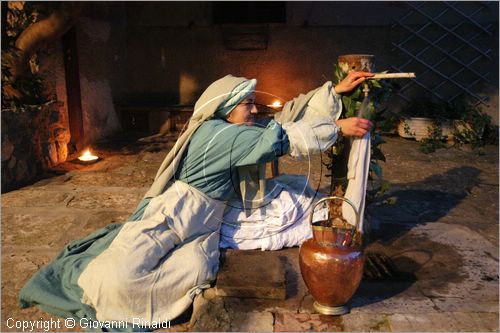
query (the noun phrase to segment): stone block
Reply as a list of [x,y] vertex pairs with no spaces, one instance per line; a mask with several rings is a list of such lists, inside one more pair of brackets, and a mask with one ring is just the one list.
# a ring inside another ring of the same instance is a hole
[[303,332],[307,331],[322,332],[340,332],[345,330],[342,322],[342,318],[338,316],[331,316],[315,314],[309,314],[301,313],[301,314],[285,312],[286,313],[277,313],[275,319],[274,332]]
[[345,331],[350,332],[386,332],[391,331],[390,323],[386,315],[380,314],[356,313],[351,313],[343,316],[343,323]]
[[91,233],[112,223],[122,223],[126,221],[130,215],[129,213],[121,211],[98,211],[91,215],[88,220],[85,224],[83,228],[83,232],[85,235]]
[[132,212],[141,200],[144,193],[119,193],[93,192],[83,192],[75,195],[74,199],[68,203],[68,207],[72,208],[93,209],[102,209],[100,208],[120,210],[128,212]]
[[56,141],[58,141],[62,143],[68,143],[70,140],[71,136],[68,130],[64,128],[61,127],[57,127],[53,129],[53,135]]
[[50,163],[51,166],[57,165],[58,161],[58,155],[57,148],[55,142],[50,142],[46,143],[46,148],[48,155],[48,156]]
[[230,331],[235,332],[273,332],[273,323],[274,319],[272,313],[267,311],[261,312],[254,311],[252,312],[241,312],[231,313],[231,322]]
[[69,198],[71,194],[57,191],[39,190],[21,190],[17,191],[13,191],[8,193],[2,194],[2,207],[44,207],[62,205],[65,200]]
[[450,331],[454,332],[463,331],[498,331],[498,313],[485,313],[463,312],[445,312],[443,313],[399,314],[389,315],[388,317],[392,331],[435,331]]
[[[87,217],[81,219],[80,223],[78,223],[78,227],[73,229],[69,232],[63,233],[60,238],[58,243],[62,246],[66,245],[72,241],[85,237],[94,232],[112,223],[124,223],[131,214],[126,212],[112,211],[95,211]],[[72,213],[77,216],[81,216],[83,214],[79,213]]]
[[[6,293],[2,292],[2,309],[1,332],[19,332],[23,329],[14,327],[15,323],[11,321],[7,322],[9,318],[20,321],[27,321],[40,326],[34,328],[34,332],[83,332],[84,330],[76,321],[76,327],[70,328],[64,324],[64,319],[47,313],[41,310],[36,307],[32,307],[24,309],[18,308],[18,297],[17,293],[8,292]],[[30,327],[23,331],[30,331]],[[44,324],[48,326],[43,327]]]
[[[278,258],[285,268],[286,294],[286,299],[243,298],[231,297],[224,298],[226,308],[238,312],[266,311],[273,312],[297,312],[297,309],[304,308],[305,303],[304,298],[307,293],[307,288],[301,277],[298,260],[298,254],[299,248],[288,248],[277,251],[271,251],[265,252],[266,256],[274,256]],[[311,304],[311,310],[302,312],[312,312],[312,301]]]
[[13,292],[17,295],[18,292],[31,277],[34,273],[47,264],[57,255],[57,251],[40,251],[39,249],[33,250],[21,250],[13,252],[10,250],[8,254],[3,248],[1,260],[2,266],[2,271],[1,275],[2,279],[2,293],[8,291]]
[[355,296],[349,301],[348,305],[351,309],[351,313],[380,313],[384,314],[403,313],[420,313],[437,312],[435,305],[429,298],[423,297],[409,297],[404,294],[396,296],[393,296],[386,299],[381,299]]
[[454,297],[447,297],[433,298],[432,300],[436,307],[439,311],[448,312],[498,312],[499,307],[498,300],[498,290],[491,290],[491,295],[486,296],[482,299],[478,297],[465,297],[465,299],[462,299]]
[[[12,253],[9,248],[9,254],[2,250],[2,306],[1,304],[2,320],[1,331],[20,331],[20,329],[12,326],[11,322],[7,323],[7,318],[12,318],[15,320],[32,321],[34,323],[46,321],[56,321],[60,318],[42,311],[36,307],[32,307],[24,309],[19,308],[18,303],[18,295],[20,290],[36,271],[51,261],[57,254],[56,252],[34,250],[19,251]],[[59,327],[51,326],[51,331],[63,332],[70,331],[82,331],[82,328],[78,325],[74,328],[65,327],[64,320],[61,319]],[[44,331],[43,327],[40,327],[34,331]]]
[[20,210],[10,209],[6,209],[2,215],[2,244],[9,248],[14,246],[42,248],[55,248],[58,249],[65,244],[61,242],[61,236],[68,233],[71,227],[77,225],[78,215],[73,216],[66,214],[51,213],[44,208],[40,212],[33,211],[24,213]]
[[7,166],[9,169],[13,169],[15,166],[17,162],[17,158],[13,155],[12,155],[7,165]]
[[216,291],[218,296],[223,296],[274,299],[285,299],[286,295],[285,276],[285,270],[279,258],[269,252],[228,250],[224,262],[221,267],[218,274],[216,286]]
[[206,299],[201,292],[195,298],[193,304],[193,311],[189,325],[192,331],[199,331],[206,332],[219,331],[221,332],[230,330],[230,318],[224,306],[224,301],[220,298]]
[[395,314],[388,317],[393,331],[422,331],[420,332],[429,331],[458,331],[458,327],[457,327],[453,317],[450,313],[430,313],[426,314]]
[[455,312],[450,315],[452,315],[456,324],[458,330],[463,331],[475,331],[488,332],[486,331],[499,332],[499,317],[498,313],[489,313],[459,312]]
[[132,188],[145,187],[152,183],[153,178],[150,177],[140,172],[130,175],[111,172],[89,172],[85,173],[79,173],[72,176],[68,183],[74,185],[82,187],[85,186],[93,186],[116,187],[123,187]]
[[1,156],[2,162],[10,159],[11,156],[14,151],[14,146],[11,141],[7,139],[2,143]]
[[67,143],[62,141],[56,141],[56,144],[58,156],[58,163],[62,163],[62,162],[66,161],[66,160],[68,156],[68,150]]
[[21,181],[25,181],[31,177],[31,175],[29,171],[28,166],[25,160],[21,160],[21,159],[17,161],[16,168],[16,181],[20,182]]

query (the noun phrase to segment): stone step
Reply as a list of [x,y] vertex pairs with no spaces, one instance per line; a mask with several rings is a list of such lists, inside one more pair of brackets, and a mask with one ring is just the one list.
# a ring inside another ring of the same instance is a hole
[[285,267],[275,252],[265,252],[256,250],[252,251],[228,250],[222,256],[223,260],[218,275],[216,285],[216,292],[217,296],[251,298],[274,299],[284,300],[286,297],[285,272]]

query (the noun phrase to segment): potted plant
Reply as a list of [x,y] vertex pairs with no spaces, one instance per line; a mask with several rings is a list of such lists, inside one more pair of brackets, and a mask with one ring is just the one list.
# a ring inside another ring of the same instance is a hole
[[398,127],[398,133],[401,137],[408,138],[413,138],[421,142],[424,152],[432,152],[438,148],[445,147],[444,141],[452,142],[459,145],[464,144],[471,144],[476,147],[484,144],[486,139],[485,132],[488,136],[490,132],[495,132],[492,128],[491,118],[483,112],[480,107],[463,98],[459,98],[452,102],[440,101],[436,101],[431,98],[427,97],[415,102],[406,110],[405,114],[400,120]]
[[452,122],[453,114],[448,106],[435,101],[429,97],[425,97],[414,102],[405,110],[405,114],[402,116],[398,125],[398,133],[401,137],[408,138],[413,138],[419,141],[436,135],[440,130],[442,139],[452,140],[453,126]]

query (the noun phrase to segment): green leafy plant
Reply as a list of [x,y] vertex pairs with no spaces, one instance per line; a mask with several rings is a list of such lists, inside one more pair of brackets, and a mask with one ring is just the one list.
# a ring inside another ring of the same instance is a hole
[[30,71],[29,75],[14,78],[13,71],[13,66],[18,56],[18,50],[15,45],[16,40],[23,31],[30,25],[38,21],[42,12],[42,5],[38,3],[19,1],[12,1],[8,3],[6,18],[6,25],[3,30],[2,47],[2,74],[1,78],[2,84],[2,111],[22,112],[36,110],[41,110],[42,106],[54,102],[49,100],[44,94],[44,88],[43,77],[38,73],[39,67],[37,53],[32,56],[29,63]]
[[438,149],[446,147],[444,136],[442,134],[442,125],[444,121],[451,123],[453,128],[452,131],[454,145],[459,146],[470,144],[473,149],[489,144],[494,144],[498,143],[498,126],[494,126],[490,116],[483,111],[480,106],[473,104],[464,97],[459,98],[452,102],[442,101],[438,101],[429,96],[425,96],[414,103],[406,110],[406,114],[416,117],[424,117],[434,119],[435,126],[428,128],[428,137],[421,141],[421,151],[428,153],[436,151]]
[[460,121],[454,123],[454,129],[453,133],[454,137],[454,141],[456,145],[470,144],[473,149],[489,144],[498,144],[498,126],[493,125],[491,118],[488,114],[484,113],[480,106],[471,104],[471,103],[462,99],[450,105],[453,110],[458,110],[459,118]]
[[[370,91],[370,97],[367,109],[364,117],[371,120],[377,120],[377,115],[380,115],[384,110],[381,106],[388,100],[393,90],[393,86],[391,83],[384,80],[367,80],[366,82]],[[363,85],[359,85],[350,92],[342,95],[342,100],[344,108],[343,118],[355,116],[362,105],[364,97],[363,89]],[[334,68],[334,84],[337,84],[346,77],[348,73],[342,70],[339,66],[335,65]]]
[[439,123],[435,125],[427,128],[428,132],[428,137],[424,138],[420,143],[420,150],[425,153],[432,153],[438,149],[446,147],[446,139],[442,133],[442,129]]
[[[383,106],[390,96],[393,90],[393,84],[382,80],[367,80],[369,91],[369,99],[363,117],[371,120],[374,124],[374,128],[379,128],[372,133],[371,140],[371,157],[369,175],[369,188],[367,194],[367,201],[373,201],[387,191],[389,187],[389,183],[384,181],[382,168],[379,162],[385,162],[385,156],[380,146],[386,142],[381,138],[379,123],[387,127],[387,123],[382,115],[385,110]],[[341,118],[346,118],[356,116],[364,101],[363,85],[359,85],[350,92],[342,95],[343,111]],[[343,152],[346,138],[340,137],[332,150],[326,153],[327,159],[324,164],[331,173],[327,176],[334,177],[333,172],[334,168],[341,167],[337,165]],[[346,77],[348,73],[342,70],[339,66],[335,65],[333,83],[337,84]],[[334,182],[332,180],[332,191]]]

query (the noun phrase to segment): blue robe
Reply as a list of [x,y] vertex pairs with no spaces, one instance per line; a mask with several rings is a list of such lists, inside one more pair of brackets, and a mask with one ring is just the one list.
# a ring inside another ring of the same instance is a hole
[[196,131],[191,140],[187,151],[176,174],[176,178],[196,188],[214,199],[225,201],[236,197],[239,192],[239,182],[237,176],[236,168],[242,166],[260,164],[272,161],[287,153],[289,149],[288,137],[280,125],[273,120],[265,127],[241,125],[232,124],[220,119],[208,120]]
[[[286,153],[289,148],[287,135],[278,123],[271,121],[266,128],[242,125],[234,125],[219,119],[207,120],[195,133],[178,170],[176,178],[193,186],[210,197],[219,200],[228,200],[236,195],[237,187],[235,181],[235,167],[271,161]],[[22,289],[19,294],[20,306],[24,308],[35,305],[47,312],[66,318],[71,317],[78,321],[83,318],[96,321],[94,309],[80,302],[84,291],[77,284],[79,276],[89,263],[92,260],[108,247],[122,228],[123,224],[111,224],[82,239],[69,243],[54,260],[35,274]],[[126,223],[140,220],[151,198],[145,198],[138,206]]]

